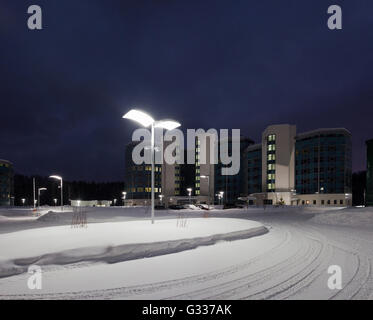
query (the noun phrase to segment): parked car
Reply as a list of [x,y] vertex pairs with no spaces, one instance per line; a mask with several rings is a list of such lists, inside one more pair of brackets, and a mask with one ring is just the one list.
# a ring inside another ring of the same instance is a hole
[[167,208],[163,205],[156,205],[155,208],[155,210],[164,210]]
[[171,205],[170,204],[169,209],[174,210],[179,210],[184,209],[184,206],[180,205]]

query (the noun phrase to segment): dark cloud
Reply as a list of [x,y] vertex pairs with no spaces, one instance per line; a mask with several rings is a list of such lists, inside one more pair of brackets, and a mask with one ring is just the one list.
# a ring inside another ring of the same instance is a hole
[[[326,25],[328,4],[324,1],[268,1],[112,1],[0,1],[0,100],[0,158],[7,158],[15,163],[17,171],[29,174],[46,174],[57,171],[70,179],[101,180],[122,180],[124,172],[124,146],[130,139],[134,125],[120,118],[132,106],[140,106],[157,117],[172,117],[182,122],[184,128],[241,128],[243,133],[258,141],[265,126],[275,123],[296,123],[299,132],[321,127],[347,127],[353,134],[354,170],[364,169],[364,140],[373,136],[371,121],[372,116],[373,54],[372,32],[373,28],[373,3],[369,0],[337,1],[343,8],[343,31],[329,31]],[[26,26],[27,6],[38,3],[43,9],[44,30],[40,31],[29,31]]]

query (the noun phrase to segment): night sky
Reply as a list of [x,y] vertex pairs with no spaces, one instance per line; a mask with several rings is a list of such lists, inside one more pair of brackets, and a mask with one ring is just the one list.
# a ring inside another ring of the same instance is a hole
[[[124,175],[124,147],[130,140],[136,125],[120,117],[134,106],[150,112],[156,118],[174,118],[182,123],[183,128],[240,128],[243,134],[259,142],[262,131],[270,124],[288,123],[297,125],[298,133],[322,127],[346,127],[353,134],[353,170],[357,171],[365,168],[365,141],[373,136],[373,0],[330,1],[324,0],[246,0],[242,1],[174,0],[143,1],[139,0],[72,0],[24,1],[0,0],[0,158],[13,161],[17,173],[48,175],[56,172],[68,180],[121,181]],[[27,27],[27,7],[32,4],[39,4],[43,10],[43,31],[30,31]],[[337,3],[343,8],[343,30],[332,31],[327,28],[327,7]]]

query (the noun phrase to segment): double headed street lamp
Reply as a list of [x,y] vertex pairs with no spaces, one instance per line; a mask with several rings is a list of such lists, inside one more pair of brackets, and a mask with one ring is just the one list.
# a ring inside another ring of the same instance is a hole
[[38,188],[38,205],[40,208],[40,195],[41,191],[45,191],[48,189],[46,188],[42,187],[44,188]]
[[144,112],[136,109],[132,109],[123,116],[123,118],[132,120],[137,122],[145,127],[151,127],[151,223],[154,224],[154,202],[155,204],[154,195],[154,143],[155,145],[154,136],[154,128],[160,128],[168,130],[172,130],[178,128],[181,124],[175,121],[164,119],[166,120],[155,121],[151,116]]
[[50,178],[58,180],[60,180],[61,198],[61,211],[63,211],[63,181],[62,177],[55,175],[53,175],[48,178]]

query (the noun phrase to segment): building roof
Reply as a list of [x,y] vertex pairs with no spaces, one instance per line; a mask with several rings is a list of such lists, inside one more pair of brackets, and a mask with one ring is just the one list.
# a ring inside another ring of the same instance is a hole
[[302,139],[318,135],[323,134],[341,134],[351,136],[351,132],[344,128],[321,128],[314,130],[303,133],[296,135],[295,139]]
[[262,148],[262,144],[260,143],[256,144],[254,144],[247,147],[246,150],[247,151],[251,151],[255,150],[260,149]]
[[12,165],[13,165],[13,163],[7,160],[1,159],[0,158],[0,163],[6,163]]

